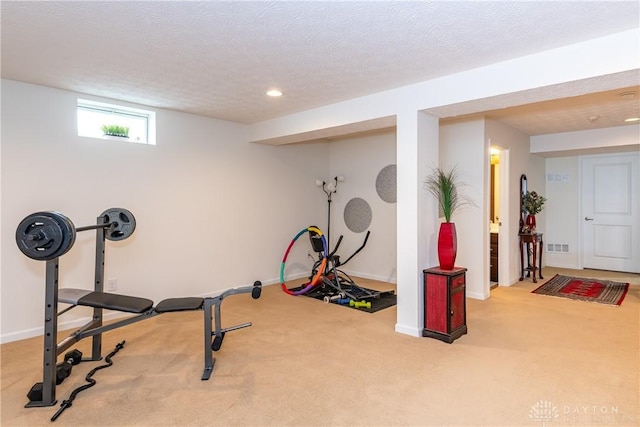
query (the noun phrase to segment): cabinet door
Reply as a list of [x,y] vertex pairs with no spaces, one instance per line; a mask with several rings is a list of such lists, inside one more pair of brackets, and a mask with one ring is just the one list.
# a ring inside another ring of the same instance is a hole
[[451,328],[450,333],[465,323],[465,288],[463,287],[456,290],[452,291],[451,296]]
[[448,311],[447,300],[448,293],[447,284],[447,276],[432,274],[426,274],[425,307],[425,327],[430,330],[446,334],[449,332],[447,328],[447,309]]

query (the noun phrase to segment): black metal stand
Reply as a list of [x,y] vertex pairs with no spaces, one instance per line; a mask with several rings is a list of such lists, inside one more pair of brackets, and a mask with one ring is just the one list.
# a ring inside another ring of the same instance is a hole
[[328,211],[327,216],[328,216],[327,223],[327,228],[325,231],[327,243],[327,247],[331,247],[330,244],[330,229],[331,213],[331,209],[332,195],[337,192],[337,188],[338,182],[343,180],[342,177],[335,176],[334,179],[334,183],[330,183],[328,184],[324,181],[322,181],[322,188],[323,192],[327,195]]

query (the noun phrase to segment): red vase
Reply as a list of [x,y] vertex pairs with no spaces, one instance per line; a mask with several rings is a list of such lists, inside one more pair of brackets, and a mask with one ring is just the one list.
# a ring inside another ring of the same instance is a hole
[[455,224],[444,222],[446,223],[441,223],[438,238],[438,257],[441,270],[453,270],[454,268],[457,251],[457,240]]
[[536,227],[536,220],[535,215],[529,214],[528,214],[526,218],[526,225],[530,231],[534,231]]

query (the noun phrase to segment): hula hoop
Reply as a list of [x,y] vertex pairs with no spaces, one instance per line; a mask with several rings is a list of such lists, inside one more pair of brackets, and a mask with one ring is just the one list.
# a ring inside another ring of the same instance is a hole
[[[281,263],[280,274],[281,287],[284,292],[290,295],[294,295],[295,296],[304,294],[316,286],[324,272],[327,262],[328,250],[326,240],[321,230],[315,227],[309,227],[300,231],[292,240],[286,250]],[[285,264],[289,253],[294,244],[299,237],[306,232],[310,232],[312,231],[316,232],[321,239],[323,246],[324,256],[319,267],[317,272],[311,281],[298,291],[292,291],[287,288],[284,277]]]

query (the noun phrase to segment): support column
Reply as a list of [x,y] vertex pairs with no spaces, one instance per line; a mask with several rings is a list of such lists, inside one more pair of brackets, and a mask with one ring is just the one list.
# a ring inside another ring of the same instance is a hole
[[397,117],[397,290],[398,295],[396,332],[414,336],[421,336],[424,322],[424,288],[422,270],[437,264],[437,202],[428,193],[424,186],[425,179],[433,167],[439,164],[439,118],[414,110],[408,109],[399,113]]

